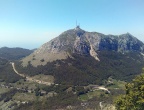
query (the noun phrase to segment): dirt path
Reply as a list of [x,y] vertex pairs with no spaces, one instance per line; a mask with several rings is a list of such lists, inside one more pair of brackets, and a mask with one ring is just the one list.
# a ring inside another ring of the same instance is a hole
[[26,79],[26,80],[34,82],[41,84],[50,85],[52,85],[52,83],[39,80],[33,78],[20,73],[16,70],[15,66],[16,65],[12,62],[11,61],[12,67],[15,73],[22,77],[25,77]]
[[101,110],[102,110],[103,106],[101,101],[99,104]]
[[[25,77],[26,79],[26,80],[39,83],[39,84],[52,85],[52,83],[43,81],[41,80],[34,79],[33,77],[30,77],[20,73],[16,70],[15,66],[16,65],[12,62],[11,61],[12,67],[15,73],[22,77]],[[106,88],[102,86],[98,86],[98,85],[95,87],[94,88],[98,90],[103,90],[108,92],[109,93],[111,92]],[[81,86],[84,87],[86,86]]]
[[109,93],[111,92],[106,88],[102,86],[99,86],[98,89],[101,90],[107,91]]
[[89,87],[90,87],[94,90],[102,90],[106,91],[110,94],[111,93],[108,89],[103,86],[95,85],[89,85]]

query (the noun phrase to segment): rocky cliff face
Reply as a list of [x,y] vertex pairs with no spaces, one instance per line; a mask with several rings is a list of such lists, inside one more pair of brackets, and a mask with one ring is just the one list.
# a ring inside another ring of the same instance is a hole
[[98,57],[97,51],[105,51],[103,50],[112,51],[121,52],[123,53],[132,51],[141,52],[143,53],[144,51],[144,44],[136,38],[130,34],[128,33],[117,36],[111,35],[105,35],[100,33],[94,32],[87,32],[83,30],[78,26],[74,29],[72,29],[64,32],[57,37],[52,40],[48,42],[43,45],[33,53],[29,56],[23,59],[23,65],[25,66],[29,63],[27,62],[31,62],[31,64],[35,66],[40,65],[44,65],[48,62],[50,62],[59,59],[66,59],[67,57],[71,57],[72,53],[74,53],[84,55],[89,55],[93,56],[96,60],[100,61],[100,59]]

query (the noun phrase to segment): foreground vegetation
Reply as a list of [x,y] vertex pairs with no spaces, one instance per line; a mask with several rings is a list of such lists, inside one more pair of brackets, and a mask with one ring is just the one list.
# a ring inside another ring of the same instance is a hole
[[126,94],[124,95],[119,96],[116,101],[116,106],[117,110],[144,110],[144,72],[143,70],[143,74],[138,76],[134,79],[133,80],[131,83],[127,83],[126,86]]
[[[114,110],[114,105],[113,100],[115,100],[117,110],[142,110],[144,109],[143,104],[144,100],[143,95],[144,78],[144,74],[137,76],[132,82],[128,83],[127,83],[123,81],[117,80],[110,77],[106,80],[104,85],[110,92],[103,90],[97,89],[97,85],[89,84],[91,85],[83,86],[66,85],[58,84],[60,85],[55,84],[50,86],[42,85],[41,85],[37,83],[27,81],[24,79],[22,79],[14,83],[12,83],[0,82],[0,109],[15,110],[51,110],[62,109],[66,110],[70,109],[75,110],[87,110],[88,108],[92,110],[97,109],[104,109],[109,108],[110,110]],[[124,95],[120,95],[117,99],[116,97],[120,94]]]

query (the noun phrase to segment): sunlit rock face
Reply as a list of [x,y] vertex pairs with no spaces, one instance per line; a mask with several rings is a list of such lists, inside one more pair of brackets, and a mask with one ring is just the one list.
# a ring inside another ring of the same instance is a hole
[[48,62],[51,62],[59,59],[65,59],[69,57],[72,57],[72,54],[89,55],[93,57],[97,60],[100,61],[100,60],[97,53],[99,51],[114,51],[123,53],[132,51],[144,53],[144,44],[136,38],[130,34],[128,33],[120,35],[106,35],[96,32],[89,32],[82,30],[78,25],[76,28],[68,30],[59,35],[59,36],[44,44],[33,53],[29,56],[23,59],[23,65],[25,66],[29,63],[27,62],[31,62],[32,65],[36,66],[40,65],[44,65]]

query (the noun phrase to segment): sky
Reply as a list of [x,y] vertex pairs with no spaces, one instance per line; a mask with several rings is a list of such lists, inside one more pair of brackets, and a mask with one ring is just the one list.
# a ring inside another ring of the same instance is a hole
[[108,34],[118,35],[123,34],[128,32],[139,39],[139,40],[144,41],[144,0],[0,0],[0,47],[6,46],[9,47],[20,47],[30,49],[38,48],[38,47],[56,37],[63,32],[69,29],[75,28],[76,24],[76,20],[80,25],[82,29],[91,32],[99,32],[107,35]]

